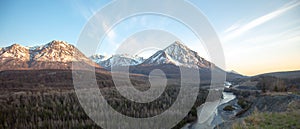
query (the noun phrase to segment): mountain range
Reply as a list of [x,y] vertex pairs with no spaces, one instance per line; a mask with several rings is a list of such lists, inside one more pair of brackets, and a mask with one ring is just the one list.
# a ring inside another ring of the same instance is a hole
[[18,44],[14,44],[8,47],[2,48],[0,50],[0,70],[23,69],[70,69],[72,66],[72,61],[76,61],[93,66],[97,67],[101,67],[88,58],[74,46],[67,43],[63,41],[54,40],[45,45],[33,47],[25,47]]
[[112,67],[110,66],[128,66],[141,64],[145,59],[143,57],[135,56],[131,56],[127,54],[119,54],[113,55],[109,57],[97,54],[95,55],[90,56],[91,61],[92,60],[101,66],[108,69]]
[[[185,45],[177,41],[176,41],[164,49],[158,51],[148,58],[147,59],[137,56],[132,56],[127,54],[123,54],[113,55],[109,57],[101,55],[93,55],[88,58],[73,45],[67,43],[67,42],[56,40],[54,40],[44,45],[32,47],[25,47],[18,44],[14,44],[8,47],[0,48],[0,70],[13,70],[36,69],[72,69],[72,61],[79,62],[84,65],[88,65],[93,66],[97,68],[104,68],[108,70],[113,66],[118,67],[130,66],[129,72],[131,73],[148,75],[152,71],[155,69],[160,69],[165,73],[167,77],[180,78],[180,67],[195,69],[199,70],[202,79],[206,80],[210,80],[211,70],[216,69],[220,71],[225,72],[225,71],[217,67],[212,63],[199,56],[198,53],[192,50]],[[233,73],[228,73],[230,78],[243,77],[242,75]]]
[[114,55],[109,58],[104,57],[106,56],[96,54],[90,57],[93,61],[97,63],[101,66],[108,69],[112,66],[127,66],[142,65],[146,66],[147,65],[153,65],[172,64],[178,66],[180,66],[192,68],[208,68],[213,64],[198,55],[198,53],[190,49],[185,45],[177,41],[175,41],[175,42],[164,49],[159,51],[158,51],[151,56],[147,59],[145,59],[142,57],[135,56],[131,56],[127,54],[124,54]]
[[[8,47],[2,48],[0,50],[0,60],[1,62],[0,69],[6,69],[10,68],[15,69],[22,69],[31,68],[36,69],[59,68],[66,69],[65,65],[66,66],[70,67],[69,63],[73,61],[81,61],[93,66],[97,66],[95,63],[105,68],[109,68],[113,66],[127,66],[142,65],[146,66],[153,65],[172,64],[172,65],[188,67],[193,68],[208,68],[213,64],[198,55],[198,53],[190,49],[183,44],[177,41],[162,50],[158,51],[147,59],[137,56],[133,56],[126,54],[121,54],[113,55],[109,57],[97,54],[93,55],[88,58],[82,53],[74,46],[63,41],[54,40],[44,45],[32,47],[25,47],[18,44],[14,44]],[[56,67],[52,66],[55,64],[59,65]],[[53,65],[49,64],[53,63]]]

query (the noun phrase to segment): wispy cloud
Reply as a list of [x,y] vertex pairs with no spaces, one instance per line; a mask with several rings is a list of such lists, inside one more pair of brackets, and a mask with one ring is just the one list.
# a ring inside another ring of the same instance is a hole
[[237,29],[241,26],[241,20],[232,25],[223,32],[226,33],[233,31]]
[[227,29],[225,31],[226,34],[224,38],[223,39],[224,42],[231,40],[237,37],[254,28],[271,20],[277,17],[294,8],[300,5],[300,2],[296,1],[293,1],[286,4],[280,8],[272,12],[260,17],[253,20],[244,25],[241,25],[239,22],[233,25]]

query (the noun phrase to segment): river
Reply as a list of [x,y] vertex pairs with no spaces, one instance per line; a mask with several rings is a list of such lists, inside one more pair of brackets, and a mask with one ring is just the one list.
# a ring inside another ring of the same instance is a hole
[[[232,93],[226,92],[222,92],[223,96],[223,98],[219,103],[217,107],[218,108],[214,108],[214,106],[213,106],[210,108],[207,109],[214,109],[214,110],[210,115],[205,121],[201,120],[198,119],[197,122],[190,124],[192,123],[190,123],[183,127],[183,129],[213,129],[215,126],[220,124],[226,120],[226,118],[224,119],[221,114],[223,112],[222,108],[223,110],[223,104],[230,102],[230,101],[235,99],[237,97]],[[203,105],[201,105],[201,106],[197,108],[197,114],[199,118],[201,111],[201,110],[203,107]]]

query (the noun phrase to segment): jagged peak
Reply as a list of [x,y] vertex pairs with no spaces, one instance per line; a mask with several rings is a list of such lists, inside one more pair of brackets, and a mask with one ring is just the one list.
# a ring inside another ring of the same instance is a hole
[[180,48],[187,50],[192,50],[190,49],[184,44],[178,41],[176,41],[164,49],[162,50],[167,51],[171,49]]
[[175,41],[175,42],[168,46],[182,46],[187,47],[187,46],[179,41]]
[[16,43],[15,43],[10,46],[22,46],[20,44]]
[[65,41],[59,40],[54,40],[50,42],[43,47],[47,47],[58,46],[64,47],[71,46],[74,46]]
[[185,45],[179,41],[176,41],[172,44],[177,45]]
[[119,57],[130,58],[134,58],[135,56],[125,53],[121,54],[115,54],[111,56],[114,57]]
[[136,65],[142,63],[145,59],[142,57],[137,56],[139,55],[134,55],[123,53],[117,53],[112,55],[104,56],[100,54],[96,54],[91,56],[90,59],[94,60],[93,61],[106,68],[110,68],[112,66],[125,66]]
[[21,50],[30,49],[27,47],[25,47],[19,44],[15,43],[7,47],[2,48],[2,50],[10,50],[8,51],[15,50]]
[[65,44],[69,44],[65,41],[59,40],[53,40],[49,43],[57,44],[55,43],[59,44],[62,43]]
[[179,66],[196,67],[200,68],[205,67],[209,67],[210,65],[210,63],[203,58],[198,55],[198,53],[189,48],[185,45],[182,43],[178,41],[176,41],[164,49],[155,53],[154,55],[147,59],[144,63],[147,64],[158,64],[171,63]]
[[21,48],[19,47],[24,48],[25,48],[25,47],[19,44],[15,43],[10,46],[8,47],[11,48]]
[[227,72],[231,73],[238,74],[240,74],[234,70],[231,70]]
[[95,54],[93,55],[92,55],[88,58],[104,58],[106,56],[99,54]]

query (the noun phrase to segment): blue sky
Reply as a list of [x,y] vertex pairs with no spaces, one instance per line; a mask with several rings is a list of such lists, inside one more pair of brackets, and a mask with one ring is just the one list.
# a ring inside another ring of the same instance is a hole
[[[300,51],[300,15],[298,15],[300,11],[300,2],[292,0],[250,0],[246,1],[234,0],[230,0],[222,2],[218,0],[190,0],[190,2],[201,10],[211,23],[220,38],[224,51],[227,69],[237,71],[243,74],[250,75],[267,72],[300,69],[300,63],[299,59]],[[70,0],[32,0],[28,1],[16,0],[0,0],[0,47],[8,46],[15,42],[25,46],[32,46],[44,44],[55,39],[60,40],[64,40],[75,45],[82,29],[92,15],[111,1],[107,0],[80,0],[76,1]],[[114,52],[125,39],[140,31],[150,29],[157,29],[166,30],[175,35],[188,46],[198,52],[204,57],[209,59],[209,54],[206,53],[205,48],[198,43],[197,39],[190,30],[186,28],[181,24],[171,19],[165,17],[154,15],[147,15],[143,16],[139,16],[127,19],[112,29],[103,40],[103,44],[99,48],[98,52],[104,54],[113,54]],[[166,39],[166,42],[173,39]]]

